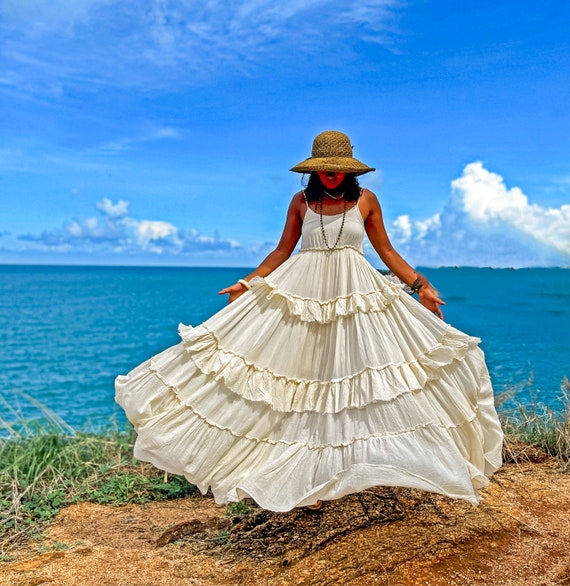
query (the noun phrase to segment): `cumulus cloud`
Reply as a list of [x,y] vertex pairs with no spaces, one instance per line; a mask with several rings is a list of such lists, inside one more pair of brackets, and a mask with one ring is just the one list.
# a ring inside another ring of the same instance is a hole
[[507,189],[501,176],[485,169],[480,161],[466,166],[462,177],[452,181],[453,197],[457,203],[474,222],[486,226],[495,226],[506,225],[511,226],[541,243],[554,248],[570,256],[570,203],[559,208],[545,208],[537,204],[530,204],[526,195],[517,187]]
[[34,250],[58,252],[74,252],[97,253],[120,255],[127,259],[129,255],[144,253],[152,255],[168,255],[180,257],[196,253],[210,255],[227,254],[229,251],[239,255],[244,250],[238,242],[221,238],[217,234],[212,237],[203,235],[194,229],[182,230],[170,222],[158,220],[139,219],[129,216],[128,202],[123,199],[114,204],[109,198],[105,198],[95,205],[100,212],[98,217],[94,216],[81,220],[71,220],[61,228],[45,231],[37,235],[24,235],[17,237]]
[[413,220],[407,215],[399,216],[390,227],[390,234],[397,248],[416,265],[434,266],[445,265],[504,266],[570,266],[570,205],[563,205],[559,208],[548,208],[529,202],[529,198],[517,187],[508,188],[501,176],[486,169],[481,162],[473,162],[465,167],[462,176],[452,181],[450,202],[442,211],[424,220]]
[[112,218],[117,218],[126,216],[128,213],[128,202],[123,200],[119,200],[117,204],[113,204],[111,200],[105,197],[102,201],[96,204],[97,208],[103,212],[107,217]]

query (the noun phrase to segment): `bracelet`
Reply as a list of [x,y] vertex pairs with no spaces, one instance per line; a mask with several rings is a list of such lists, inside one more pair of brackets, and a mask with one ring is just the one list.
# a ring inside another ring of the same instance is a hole
[[419,291],[423,285],[420,278],[416,278],[410,287],[413,293],[419,293]]
[[244,286],[247,290],[251,290],[252,287],[250,283],[244,279],[240,279],[236,282]]

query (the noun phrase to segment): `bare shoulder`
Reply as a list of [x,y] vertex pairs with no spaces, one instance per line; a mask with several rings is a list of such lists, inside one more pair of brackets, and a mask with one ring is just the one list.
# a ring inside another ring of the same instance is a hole
[[304,191],[302,190],[301,190],[300,191],[294,194],[292,198],[292,203],[295,202],[298,204],[303,203],[304,205],[305,201]]
[[370,190],[366,188],[362,188],[361,193],[361,197],[365,203],[370,204],[374,204],[378,205],[378,199],[376,195]]
[[374,193],[366,188],[361,189],[360,207],[361,211],[365,219],[371,214],[376,214],[381,213],[380,205],[378,199]]
[[302,217],[304,214],[306,206],[304,192],[301,190],[293,195],[289,208],[289,210],[298,213]]

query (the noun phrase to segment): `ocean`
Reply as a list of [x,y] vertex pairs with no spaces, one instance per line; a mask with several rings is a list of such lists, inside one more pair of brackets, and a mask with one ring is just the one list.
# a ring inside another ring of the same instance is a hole
[[[18,409],[18,417],[31,420],[40,413],[21,393],[29,395],[75,428],[91,429],[125,421],[122,411],[114,402],[114,377],[127,372],[145,359],[178,341],[177,329],[179,322],[196,326],[225,305],[227,298],[216,295],[218,291],[248,273],[249,269],[227,268],[84,267],[41,266],[0,266],[0,391],[2,418],[15,418],[6,406]],[[563,377],[570,374],[570,269],[503,269],[443,268],[422,270],[439,290],[446,303],[444,313],[446,321],[465,332],[481,338],[496,393],[514,389],[519,401],[528,401],[532,397],[556,409]]]

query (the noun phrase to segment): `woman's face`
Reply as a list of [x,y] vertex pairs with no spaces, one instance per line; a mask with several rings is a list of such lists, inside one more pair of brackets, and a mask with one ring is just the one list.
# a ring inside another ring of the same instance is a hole
[[318,171],[318,175],[325,188],[330,189],[335,189],[341,184],[345,177],[346,173],[340,172],[322,171]]

